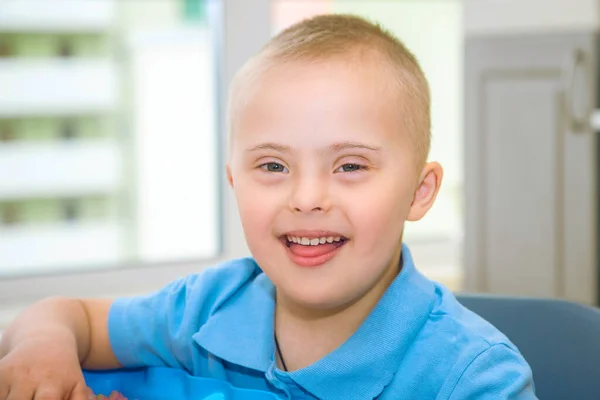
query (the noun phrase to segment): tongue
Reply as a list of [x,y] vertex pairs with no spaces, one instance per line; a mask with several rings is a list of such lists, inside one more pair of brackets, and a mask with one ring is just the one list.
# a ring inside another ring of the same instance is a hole
[[332,243],[328,243],[316,245],[315,246],[311,245],[307,246],[294,243],[291,243],[289,246],[290,250],[294,255],[308,258],[321,256],[330,252],[334,250],[338,247]]

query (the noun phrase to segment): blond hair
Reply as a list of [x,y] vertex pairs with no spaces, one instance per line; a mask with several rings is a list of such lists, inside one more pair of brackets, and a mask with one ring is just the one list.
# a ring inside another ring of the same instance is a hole
[[377,24],[372,23],[363,18],[351,15],[334,14],[318,16],[304,20],[289,27],[271,39],[256,56],[249,60],[236,75],[231,86],[228,109],[228,131],[230,137],[234,128],[234,118],[236,114],[252,96],[251,83],[257,81],[268,69],[288,62],[307,61],[325,61],[333,58],[374,59],[379,56],[383,61],[381,67],[388,71],[393,78],[399,101],[399,111],[405,118],[404,122],[414,148],[418,169],[422,168],[428,156],[431,138],[430,129],[430,96],[428,83],[415,57],[397,38]]

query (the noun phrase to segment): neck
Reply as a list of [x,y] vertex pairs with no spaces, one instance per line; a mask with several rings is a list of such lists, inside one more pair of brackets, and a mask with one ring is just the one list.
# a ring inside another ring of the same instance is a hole
[[[376,286],[363,295],[351,302],[334,308],[318,309],[304,307],[289,300],[278,292],[275,313],[275,330],[286,366],[291,371],[306,367],[314,363],[336,349],[352,336],[371,312],[387,288],[397,275],[400,256],[400,249],[390,263],[385,273]],[[278,367],[282,367],[281,360],[278,360]]]

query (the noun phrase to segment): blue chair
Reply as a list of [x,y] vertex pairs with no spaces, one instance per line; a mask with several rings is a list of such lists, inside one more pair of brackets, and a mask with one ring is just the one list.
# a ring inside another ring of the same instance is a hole
[[459,302],[491,323],[508,337],[519,349],[532,368],[537,397],[543,400],[600,400],[600,310],[587,306],[562,300],[546,299],[518,298],[484,295],[457,294]]

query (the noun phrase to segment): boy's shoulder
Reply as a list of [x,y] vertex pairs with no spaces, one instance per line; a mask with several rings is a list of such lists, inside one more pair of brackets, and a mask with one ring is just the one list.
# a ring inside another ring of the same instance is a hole
[[192,297],[201,297],[204,299],[199,303],[211,308],[212,313],[218,309],[233,298],[244,292],[248,287],[253,285],[259,276],[264,276],[262,271],[254,259],[249,257],[224,261],[209,267],[195,274],[182,278],[182,282],[186,287],[186,292]]
[[206,278],[210,277],[215,278],[223,278],[225,275],[230,277],[239,277],[243,279],[262,273],[262,271],[256,262],[253,257],[243,257],[241,258],[237,258],[225,260],[208,267],[194,275],[199,276],[205,275]]
[[[433,304],[425,322],[413,341],[412,345],[405,355],[404,362],[400,364],[396,376],[415,377],[415,384],[420,382],[421,388],[426,391],[428,386],[435,398],[468,398],[482,390],[492,391],[516,398],[534,398],[531,389],[532,384],[530,368],[516,346],[501,332],[487,321],[462,305],[456,298],[453,293],[442,285],[433,282],[434,288]],[[423,366],[423,360],[428,360],[421,373],[428,373],[428,379],[418,381],[423,377],[417,370],[416,366]]]
[[444,341],[452,341],[463,340],[468,341],[484,348],[496,345],[504,345],[512,349],[517,350],[513,343],[501,332],[490,323],[480,316],[463,306],[451,291],[442,285],[435,283],[435,303],[430,313],[426,328],[424,329],[444,329],[445,334],[438,338]]
[[241,297],[245,297],[249,291],[259,291],[263,292],[269,288],[265,281],[265,276],[253,258],[240,258],[221,262],[205,268],[201,271],[177,278],[158,290],[147,295],[117,299],[111,308],[113,314],[128,310],[135,310],[141,319],[154,315],[161,309],[164,314],[176,316],[187,323],[187,328],[194,332],[213,315],[235,303],[245,303]]
[[188,278],[209,281],[212,285],[216,284],[227,283],[230,285],[243,284],[251,280],[263,272],[252,257],[245,257],[243,258],[237,258],[223,261],[208,267],[198,273],[188,276]]

